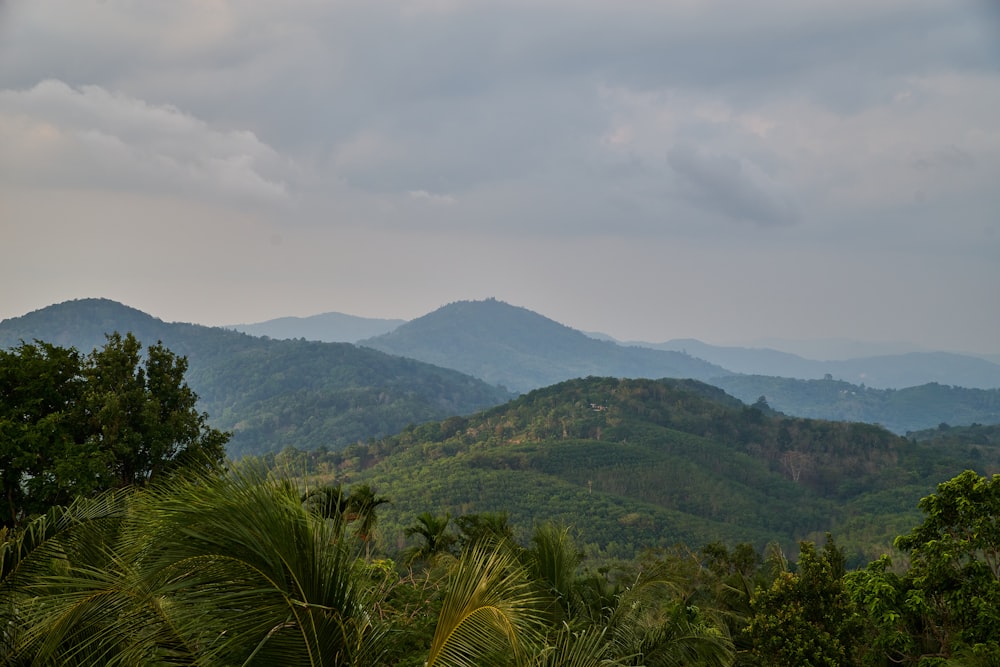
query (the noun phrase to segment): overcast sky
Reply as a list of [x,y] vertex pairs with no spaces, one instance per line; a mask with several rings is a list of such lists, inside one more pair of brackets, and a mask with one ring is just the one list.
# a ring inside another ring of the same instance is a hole
[[110,297],[168,321],[226,324],[335,311],[371,317],[414,318],[452,301],[496,297],[579,329],[656,342],[685,336],[724,344],[768,337],[903,340],[928,348],[1000,353],[1000,4],[990,0],[251,0],[0,0],[0,319],[80,297]]

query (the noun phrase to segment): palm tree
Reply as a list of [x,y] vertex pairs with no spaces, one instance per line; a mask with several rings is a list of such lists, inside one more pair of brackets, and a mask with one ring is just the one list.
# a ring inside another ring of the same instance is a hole
[[376,496],[369,484],[362,484],[352,488],[347,501],[347,517],[349,521],[353,520],[357,522],[354,531],[355,535],[365,544],[365,553],[366,561],[370,559],[370,544],[378,518],[376,512],[378,506],[391,502],[388,498]]
[[422,543],[407,549],[404,553],[404,559],[407,564],[411,564],[419,560],[432,561],[441,554],[448,553],[457,538],[448,529],[450,522],[450,513],[443,516],[436,516],[428,512],[423,512],[417,516],[416,523],[405,530],[406,537],[418,536]]

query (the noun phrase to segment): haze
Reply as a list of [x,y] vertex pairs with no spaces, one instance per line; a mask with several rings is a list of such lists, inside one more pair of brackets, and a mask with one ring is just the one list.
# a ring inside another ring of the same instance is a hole
[[73,298],[107,296],[169,321],[225,324],[334,311],[369,317],[414,318],[454,300],[496,297],[578,328],[629,340],[661,341],[685,336],[720,344],[766,338],[897,340],[932,349],[1000,353],[1000,13],[986,0],[818,0],[603,2],[580,0],[153,1],[7,0],[0,10],[0,319]]

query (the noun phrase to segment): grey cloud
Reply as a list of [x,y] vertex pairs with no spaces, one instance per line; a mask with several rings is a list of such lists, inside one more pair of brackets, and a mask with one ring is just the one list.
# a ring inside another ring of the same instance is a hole
[[52,185],[95,185],[113,188],[138,188],[143,190],[271,201],[287,198],[288,188],[282,177],[293,171],[286,160],[248,131],[217,128],[174,107],[150,105],[141,100],[96,86],[72,87],[61,81],[46,80],[27,90],[0,90],[0,134],[8,134],[9,144],[19,148],[0,158],[0,170],[17,179],[29,178]]
[[911,163],[913,168],[922,171],[962,171],[974,168],[976,163],[974,157],[964,150],[954,145],[950,145],[912,158]]
[[680,178],[685,195],[707,210],[715,211],[735,220],[749,220],[764,226],[792,224],[798,217],[795,206],[788,195],[781,192],[781,186],[765,174],[758,165],[744,158],[710,153],[682,145],[673,148],[668,155],[668,164]]

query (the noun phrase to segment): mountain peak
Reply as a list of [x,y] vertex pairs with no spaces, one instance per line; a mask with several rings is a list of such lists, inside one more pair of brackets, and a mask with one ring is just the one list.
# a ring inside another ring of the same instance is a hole
[[391,332],[359,343],[388,353],[409,357],[457,370],[521,392],[577,377],[598,376],[659,378],[664,377],[705,379],[729,374],[721,367],[675,352],[623,347],[608,341],[600,341],[530,310],[492,298],[479,301],[459,301],[451,303],[399,327]]

